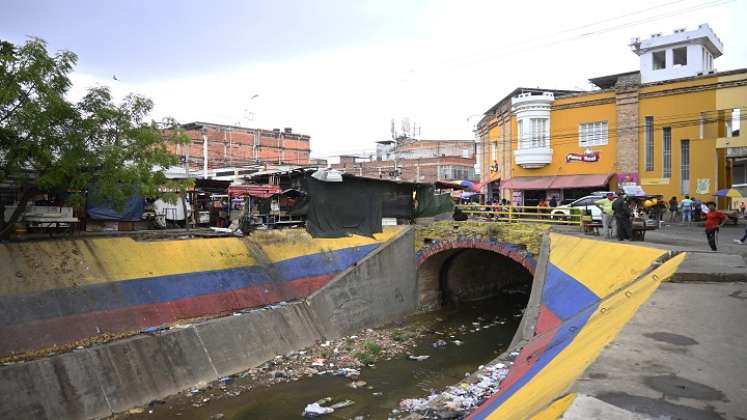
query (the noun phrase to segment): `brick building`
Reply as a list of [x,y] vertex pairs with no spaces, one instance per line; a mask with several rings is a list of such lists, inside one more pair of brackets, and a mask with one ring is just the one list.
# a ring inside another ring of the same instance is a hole
[[475,140],[419,140],[403,138],[396,142],[392,141],[379,142],[375,157],[365,158],[347,155],[340,156],[340,163],[331,165],[332,168],[357,175],[387,179],[399,178],[404,181],[432,183],[439,180],[443,181],[460,180],[468,179],[475,180]]
[[225,167],[240,167],[260,163],[298,165],[308,165],[310,152],[310,136],[302,134],[293,133],[291,128],[269,130],[202,122],[194,122],[182,125],[188,135],[192,138],[192,142],[189,148],[185,145],[171,145],[170,150],[184,159],[189,155],[190,169],[197,170],[203,168],[205,153],[205,137],[207,137],[207,156],[209,169]]

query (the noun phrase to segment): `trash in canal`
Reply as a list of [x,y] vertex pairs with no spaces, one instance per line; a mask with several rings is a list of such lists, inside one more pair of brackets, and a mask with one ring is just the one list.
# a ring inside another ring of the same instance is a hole
[[439,348],[447,346],[448,344],[445,340],[441,339],[439,339],[433,343],[433,348]]
[[302,414],[303,416],[308,417],[314,417],[329,414],[334,412],[334,409],[330,407],[323,407],[317,403],[313,403],[306,406]]
[[428,355],[421,355],[417,356],[413,355],[409,355],[408,358],[409,360],[422,361],[429,359],[431,357]]
[[343,408],[348,407],[354,404],[354,401],[350,400],[345,400],[334,404],[329,407],[335,410]]
[[451,342],[457,346],[461,346],[463,343],[464,345],[463,341],[457,340],[455,340]]
[[354,389],[365,387],[367,384],[367,382],[359,380],[360,381],[354,381],[349,384],[350,387]]
[[348,407],[354,404],[354,401],[350,400],[345,400],[335,403],[328,407],[324,406],[332,401],[332,397],[325,397],[313,403],[307,405],[303,411],[302,415],[306,417],[315,417],[333,413],[335,410],[343,408]]

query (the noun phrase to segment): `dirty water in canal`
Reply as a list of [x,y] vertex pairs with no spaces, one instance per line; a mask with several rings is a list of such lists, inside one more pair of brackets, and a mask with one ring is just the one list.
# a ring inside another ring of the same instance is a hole
[[[329,419],[386,419],[394,416],[391,410],[398,409],[400,401],[406,398],[422,397],[456,383],[506,350],[518,326],[529,295],[529,285],[511,288],[495,298],[448,307],[430,313],[413,316],[401,325],[374,330],[367,330],[337,342],[348,343],[366,340],[362,348],[372,350],[354,353],[355,363],[361,360],[372,365],[355,367],[361,374],[353,376],[336,375],[345,364],[319,366],[319,354],[326,357],[335,342],[322,343],[323,348],[311,348],[291,356],[304,359],[305,367],[295,369],[307,373],[295,376],[288,371],[281,371],[280,380],[261,381],[253,374],[270,370],[271,378],[277,378],[277,368],[287,356],[278,356],[276,360],[242,374],[180,394],[121,415],[116,418],[144,418],[156,420],[177,418],[192,419],[301,419],[305,406],[326,397],[333,399],[326,406],[349,399],[354,404],[321,417]],[[411,360],[409,355],[430,356],[421,361]],[[317,368],[308,368],[314,359]],[[397,348],[387,349],[389,345]]]

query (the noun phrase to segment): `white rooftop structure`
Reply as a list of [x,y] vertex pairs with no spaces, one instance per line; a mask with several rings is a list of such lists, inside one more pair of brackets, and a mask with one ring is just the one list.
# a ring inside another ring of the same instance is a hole
[[694,30],[676,29],[672,34],[664,36],[660,33],[652,34],[651,38],[644,40],[637,38],[632,39],[630,45],[633,50],[640,58],[641,83],[648,83],[700,75],[715,72],[713,60],[723,54],[723,44],[713,31],[708,24],[701,24]]

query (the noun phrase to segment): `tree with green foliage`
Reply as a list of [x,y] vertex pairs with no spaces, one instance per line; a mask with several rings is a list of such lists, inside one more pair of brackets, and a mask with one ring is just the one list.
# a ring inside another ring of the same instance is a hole
[[97,199],[110,201],[114,208],[121,208],[131,194],[137,192],[146,197],[160,197],[173,202],[178,192],[184,192],[192,180],[168,180],[163,171],[178,164],[178,157],[167,150],[168,142],[183,143],[191,141],[171,118],[160,124],[146,118],[154,106],[152,100],[131,93],[120,103],[115,103],[107,87],[90,88],[86,95],[75,104],[65,97],[71,86],[69,75],[77,61],[77,56],[69,51],[62,51],[50,56],[44,41],[33,38],[19,46],[0,40],[0,183],[14,184],[19,190],[19,204],[10,216],[9,221],[5,223],[4,206],[0,206],[0,239],[8,236],[25,209],[27,203],[34,195],[44,192],[66,192],[69,205],[80,205],[84,199],[87,187],[95,182]]

